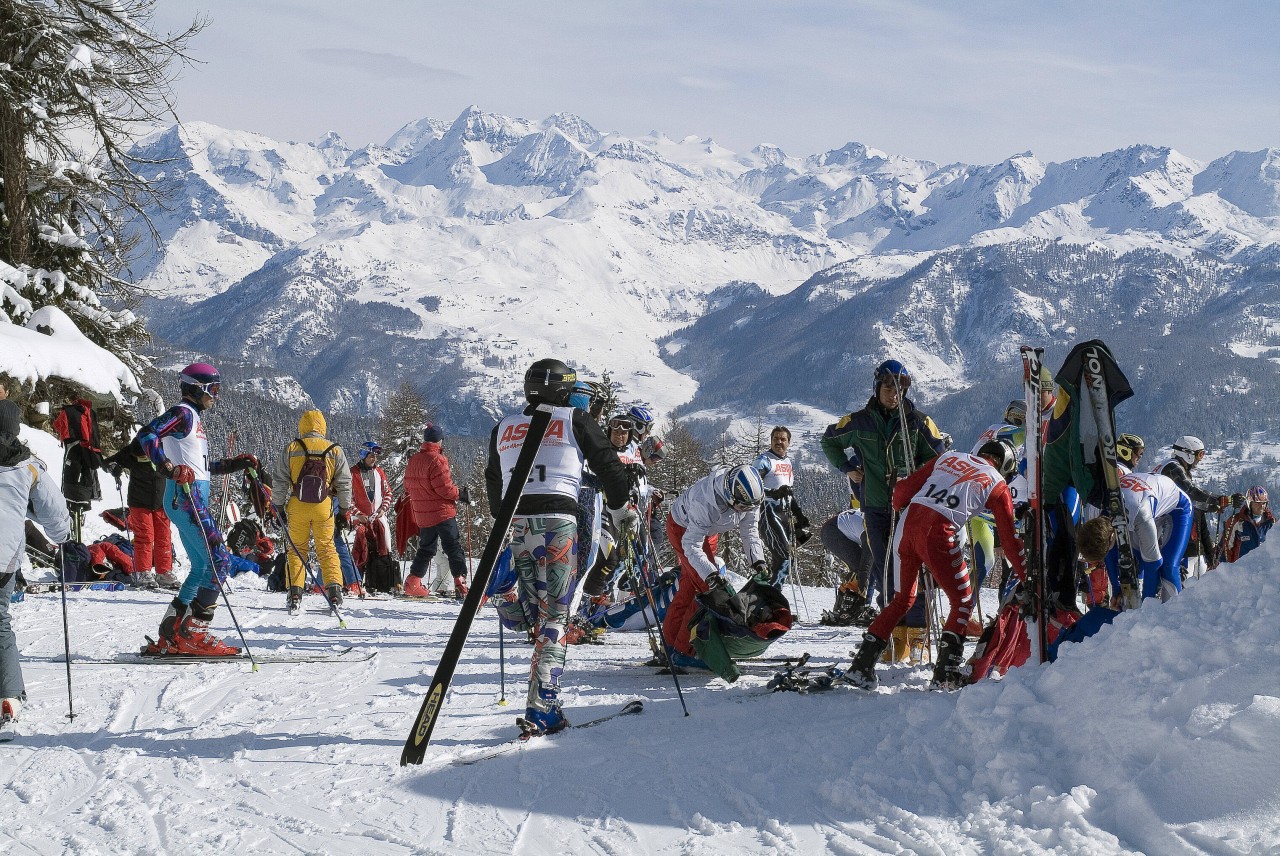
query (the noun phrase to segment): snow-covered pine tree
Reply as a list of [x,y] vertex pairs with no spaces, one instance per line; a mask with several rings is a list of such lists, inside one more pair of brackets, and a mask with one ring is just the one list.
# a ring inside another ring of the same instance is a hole
[[411,381],[403,380],[395,392],[391,393],[382,411],[378,442],[384,447],[383,466],[394,492],[399,492],[409,454],[417,450],[423,439],[422,430],[431,420],[431,413]]
[[36,309],[52,304],[67,312],[86,335],[137,370],[143,364],[135,349],[146,340],[147,332],[130,308],[136,296],[125,276],[131,249],[152,228],[143,210],[164,200],[162,180],[142,177],[142,170],[155,167],[128,154],[132,139],[162,121],[176,121],[170,87],[179,67],[187,62],[186,44],[204,25],[199,18],[181,33],[157,34],[150,29],[156,0],[0,0],[0,312],[6,321],[22,322]]

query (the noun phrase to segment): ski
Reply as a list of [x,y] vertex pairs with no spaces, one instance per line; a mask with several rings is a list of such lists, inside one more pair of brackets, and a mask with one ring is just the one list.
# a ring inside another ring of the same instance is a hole
[[468,594],[464,600],[426,696],[405,743],[400,760],[401,765],[421,764],[471,626],[484,598],[487,585],[510,528],[525,485],[531,474],[535,459],[550,423],[553,407],[547,404],[540,404],[535,407],[508,483],[507,491],[495,512],[494,524],[476,569]]
[[1045,528],[1041,453],[1044,445],[1041,400],[1041,375],[1043,364],[1043,349],[1022,345],[1024,399],[1026,408],[1024,444],[1030,513],[1024,519],[1023,539],[1026,552],[1028,578],[1023,584],[1030,588],[1032,596],[1032,614],[1026,617],[1030,641],[1035,655],[1041,664],[1047,660],[1047,631],[1046,564],[1044,536]]
[[[112,592],[123,591],[131,588],[120,582],[81,582],[65,584],[65,591],[69,592],[94,591],[108,591]],[[27,594],[35,594],[58,593],[64,590],[64,584],[56,583],[30,583],[22,590]],[[138,591],[144,591],[144,589],[134,589]]]
[[[521,735],[494,748],[459,757],[453,760],[454,765],[469,765],[494,758],[519,749],[535,739],[533,735]],[[541,737],[554,738],[559,734],[592,727],[622,716],[637,714],[643,712],[643,701],[638,699],[629,702],[617,711],[577,724],[567,726],[563,731]],[[522,719],[518,718],[516,722],[521,723]]]
[[1083,355],[1082,387],[1096,426],[1098,451],[1101,458],[1105,492],[1103,510],[1112,520],[1118,552],[1118,566],[1122,592],[1122,609],[1137,608],[1141,596],[1137,586],[1137,568],[1130,539],[1127,515],[1121,494],[1115,439],[1114,418],[1109,408],[1109,398],[1102,356],[1105,346],[1099,341],[1095,340],[1087,345]]
[[[249,657],[243,654],[226,656],[188,655],[147,655],[135,652],[122,652],[111,658],[91,659],[73,658],[72,665],[188,665],[225,662],[250,663]],[[376,655],[376,650],[354,652],[352,645],[339,650],[317,654],[295,653],[255,655],[254,660],[259,664],[323,663],[356,663],[368,661]]]

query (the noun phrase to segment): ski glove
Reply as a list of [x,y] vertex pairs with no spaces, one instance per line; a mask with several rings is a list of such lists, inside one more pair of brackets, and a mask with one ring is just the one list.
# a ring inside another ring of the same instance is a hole
[[617,509],[609,508],[608,513],[618,533],[624,537],[634,536],[638,531],[639,518],[636,510],[629,505],[625,505]]
[[190,485],[194,483],[195,479],[195,475],[194,471],[191,467],[184,465],[178,465],[172,467],[170,471],[171,478],[179,485]]
[[1244,505],[1246,498],[1244,493],[1237,492],[1231,495],[1230,501],[1233,508],[1238,509]]
[[474,504],[471,499],[468,486],[463,486],[459,492],[458,501],[468,505],[472,505]]
[[812,535],[812,531],[808,525],[796,527],[795,533],[795,537],[797,545],[803,545],[811,539]]
[[771,499],[778,500],[784,499],[793,495],[793,488],[788,485],[784,485],[777,488],[765,491],[766,496]]
[[762,559],[752,564],[753,575],[752,580],[758,585],[768,585],[771,581],[771,577],[766,564]]

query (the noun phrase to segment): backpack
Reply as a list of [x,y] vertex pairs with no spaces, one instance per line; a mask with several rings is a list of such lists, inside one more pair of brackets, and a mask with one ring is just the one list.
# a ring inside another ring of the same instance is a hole
[[336,448],[338,444],[331,444],[321,452],[312,452],[300,438],[294,440],[303,448],[305,459],[294,486],[292,495],[302,502],[313,504],[327,502],[330,498],[330,479],[327,464],[328,453]]

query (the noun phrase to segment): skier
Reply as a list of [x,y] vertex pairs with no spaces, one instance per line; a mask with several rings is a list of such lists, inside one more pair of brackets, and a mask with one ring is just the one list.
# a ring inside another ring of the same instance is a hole
[[1219,554],[1223,561],[1234,562],[1250,552],[1264,541],[1275,520],[1268,506],[1269,499],[1267,490],[1261,486],[1253,486],[1244,494],[1244,501],[1241,506],[1226,523]]
[[536,633],[523,727],[530,734],[555,733],[569,725],[560,707],[559,690],[566,657],[565,632],[577,571],[578,495],[585,461],[600,481],[609,514],[621,536],[633,535],[639,520],[634,510],[628,507],[627,473],[596,422],[587,413],[568,404],[577,378],[575,372],[558,359],[542,359],[532,364],[524,376],[524,394],[529,406],[502,419],[491,434],[485,477],[490,508],[497,509],[510,486],[508,482],[536,406],[546,403],[554,408],[546,435],[537,452],[533,469],[517,508],[510,535],[519,596],[515,603],[503,602],[499,607],[509,625]]
[[208,462],[208,443],[201,414],[215,404],[220,391],[221,376],[215,367],[205,363],[192,363],[179,374],[181,400],[143,428],[133,440],[165,479],[164,509],[177,528],[191,567],[178,593],[162,617],[157,640],[149,640],[142,653],[153,655],[180,654],[227,656],[239,654],[239,647],[227,645],[208,632],[215,611],[221,582],[228,576],[231,556],[209,511],[210,476],[259,468],[257,459],[250,454]]
[[1151,473],[1158,473],[1171,479],[1188,496],[1194,510],[1190,539],[1187,544],[1181,578],[1193,575],[1198,578],[1202,570],[1211,570],[1217,566],[1217,550],[1207,524],[1206,512],[1220,513],[1230,504],[1230,496],[1212,494],[1196,485],[1191,473],[1203,459],[1206,453],[1204,443],[1193,435],[1184,435],[1173,444],[1171,457],[1159,462],[1151,468]]
[[794,465],[788,454],[792,437],[789,428],[777,425],[770,432],[770,447],[756,458],[755,467],[760,471],[765,489],[766,498],[761,507],[760,524],[760,536],[767,546],[770,557],[770,584],[779,588],[785,583],[791,568],[791,542],[793,535],[797,544],[802,546],[811,536],[810,524],[794,495]]
[[1145,449],[1144,441],[1140,436],[1130,433],[1122,433],[1116,439],[1116,453],[1121,473],[1127,473],[1136,470]]
[[860,509],[846,509],[827,520],[820,529],[819,535],[824,548],[848,568],[837,590],[833,609],[822,614],[821,624],[837,626],[847,626],[855,623],[867,603],[864,592],[868,590],[869,562],[871,554],[867,540],[864,515]]
[[[831,465],[847,476],[864,512],[871,553],[870,586],[878,588],[882,576],[889,585],[895,575],[885,564],[891,524],[891,493],[894,482],[905,477],[944,451],[943,440],[935,424],[906,397],[911,384],[910,374],[900,362],[890,359],[881,363],[873,374],[873,393],[863,409],[848,414],[827,428],[821,442],[822,451]],[[904,443],[900,435],[904,417],[908,434],[905,444],[911,459],[904,460]],[[877,598],[882,608],[892,594],[891,590],[878,592]]]
[[848,674],[850,682],[867,689],[876,687],[875,663],[888,645],[891,631],[915,602],[919,567],[924,565],[947,596],[951,607],[939,641],[932,686],[941,689],[959,688],[965,680],[959,670],[963,651],[963,635],[975,600],[960,542],[960,530],[981,508],[991,511],[1001,540],[1019,578],[1026,578],[1026,568],[1021,541],[1016,532],[1008,483],[1018,471],[1014,446],[1003,440],[989,440],[973,455],[950,451],[930,461],[894,487],[893,505],[901,514],[895,533],[897,595],[867,631]]
[[[1134,473],[1123,474],[1120,479],[1121,498],[1124,503],[1130,539],[1141,578],[1143,599],[1158,597],[1165,602],[1183,589],[1179,569],[1193,525],[1193,505],[1189,498],[1171,478],[1155,473]],[[1105,560],[1113,592],[1121,592],[1114,528],[1111,519],[1089,504],[1085,509],[1086,522],[1078,530],[1078,548],[1082,559],[1091,564]],[[1113,607],[1119,608],[1119,594],[1113,598]]]
[[62,494],[40,459],[34,456],[18,438],[20,430],[19,408],[12,400],[0,399],[0,740],[11,739],[22,702],[26,699],[17,643],[9,613],[11,598],[25,546],[25,521],[28,517],[40,524],[56,544],[67,541],[71,534],[71,519]]
[[[392,493],[388,479],[380,464],[381,447],[375,441],[368,441],[361,446],[358,463],[352,468],[353,504],[357,510],[354,554],[362,573],[367,575],[370,563],[382,564],[389,561],[392,539],[392,534],[387,518],[392,506]],[[361,595],[359,582],[348,588],[349,594]]]
[[672,665],[707,668],[696,656],[690,638],[688,624],[697,609],[696,596],[709,592],[716,593],[726,585],[715,563],[718,536],[736,527],[757,582],[767,584],[770,578],[759,530],[760,506],[764,499],[764,486],[758,470],[751,464],[729,469],[717,468],[693,485],[673,502],[666,523],[668,540],[675,550],[681,571],[677,593],[664,618],[663,630]]
[[136,586],[156,590],[163,589],[177,592],[181,584],[173,573],[173,551],[170,521],[164,510],[166,479],[158,474],[151,461],[135,439],[103,462],[118,483],[122,472],[127,469],[130,475],[126,499],[128,526],[132,536],[134,579]]
[[[466,556],[462,546],[457,521],[457,502],[470,500],[453,481],[449,462],[442,450],[443,431],[438,425],[430,424],[424,429],[423,441],[418,452],[409,458],[403,483],[411,502],[414,521],[419,530],[419,544],[403,586],[405,595],[411,597],[427,597],[432,593],[422,582],[432,566],[438,544],[442,546],[447,560],[456,598],[461,599],[468,593]],[[449,596],[444,577],[433,579],[432,588],[439,596]]]
[[304,411],[299,420],[297,437],[287,444],[277,462],[273,483],[282,489],[272,497],[278,502],[284,501],[287,566],[287,607],[292,612],[300,607],[305,580],[304,557],[308,554],[309,544],[314,543],[325,594],[331,605],[340,606],[343,598],[342,569],[335,541],[338,526],[344,524],[352,508],[352,475],[342,447],[326,438],[327,425],[322,413],[316,409]]

